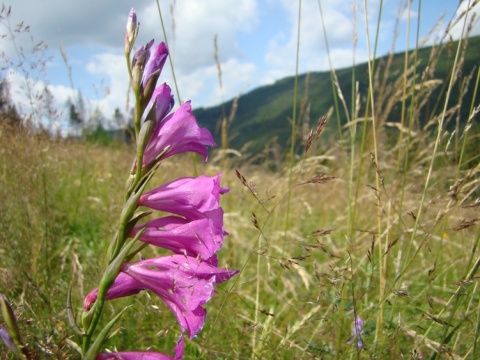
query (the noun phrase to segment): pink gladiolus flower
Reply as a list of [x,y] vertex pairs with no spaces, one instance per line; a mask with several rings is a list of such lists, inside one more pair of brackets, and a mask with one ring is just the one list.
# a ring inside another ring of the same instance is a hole
[[229,189],[220,187],[220,173],[213,177],[203,175],[196,178],[181,178],[168,183],[142,195],[139,200],[138,205],[150,208],[179,215],[191,221],[206,218],[211,219],[217,227],[223,230],[223,211],[219,206],[219,199],[220,195],[227,193]]
[[167,355],[159,353],[153,352],[119,352],[117,353],[103,353],[97,355],[96,360],[173,360],[177,359]]
[[[129,276],[123,273],[119,273],[114,283],[108,291],[106,296],[106,300],[110,300],[118,298],[132,295],[136,294],[145,289],[145,287]],[[84,300],[84,309],[89,310],[91,306],[97,299],[98,289],[95,289],[87,295]]]
[[[210,263],[197,258],[181,255],[172,255],[130,263],[122,264],[121,272],[108,292],[106,299],[110,300],[119,297],[126,296],[136,293],[142,289],[148,289],[157,295],[168,305],[175,315],[183,331],[187,329],[191,339],[201,330],[205,321],[206,311],[202,307],[213,295],[215,285],[226,281],[239,272],[235,270],[227,270],[218,268]],[[96,289],[86,296],[88,297],[84,304],[85,309],[89,308],[90,304],[96,300]]]
[[208,157],[207,146],[216,146],[212,135],[207,128],[200,128],[192,112],[190,101],[183,104],[173,113],[162,119],[157,113],[157,124],[148,144],[145,149],[143,160],[143,167],[153,162],[165,149],[169,148],[162,156],[163,159],[179,153],[188,152],[195,152],[201,154],[206,162]]
[[140,224],[134,227],[129,237],[134,237],[141,229],[145,228],[145,231],[140,235],[139,240],[150,244],[168,249],[178,254],[186,254],[193,257],[199,257],[204,260],[211,258],[222,246],[224,236],[224,232],[219,228],[215,226],[214,222],[210,219],[200,219],[191,221],[175,216],[169,216],[150,221],[145,224]]
[[201,306],[211,299],[216,284],[226,281],[235,275],[237,271],[220,269],[196,258],[180,255],[171,255],[173,256],[161,257],[123,265],[122,271],[131,276],[162,299],[173,311],[182,328],[187,330],[191,339],[201,330],[205,321],[206,311]]
[[126,352],[108,353],[98,354],[95,360],[177,360],[182,359],[184,351],[184,338],[182,334],[178,343],[174,350],[176,355],[173,357],[163,354],[149,351],[141,352]]

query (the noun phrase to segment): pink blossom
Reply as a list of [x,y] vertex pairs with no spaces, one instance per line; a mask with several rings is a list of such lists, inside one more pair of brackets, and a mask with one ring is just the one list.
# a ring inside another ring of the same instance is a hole
[[[113,284],[108,291],[106,296],[106,300],[110,300],[118,298],[132,295],[136,294],[145,289],[145,287],[129,276],[120,272]],[[96,288],[87,295],[84,300],[84,309],[89,311],[91,304],[96,301],[98,293],[98,288]]]
[[159,187],[142,195],[139,200],[138,205],[162,211],[168,212],[182,216],[191,221],[206,218],[211,219],[217,227],[223,230],[223,211],[219,205],[219,199],[220,195],[227,193],[229,189],[220,187],[220,173],[213,177],[203,175],[196,178],[180,178]]
[[212,135],[207,128],[200,128],[192,112],[190,101],[183,104],[173,113],[162,119],[157,113],[157,123],[154,131],[144,151],[143,165],[146,166],[154,161],[162,152],[166,151],[162,156],[163,159],[179,153],[188,152],[195,152],[201,154],[206,162],[208,155],[207,150],[207,146],[216,146]]
[[190,221],[186,219],[174,216],[168,216],[150,221],[145,224],[140,224],[134,227],[129,237],[134,237],[141,229],[145,228],[145,231],[140,235],[139,240],[150,244],[168,249],[178,254],[186,254],[194,257],[198,256],[204,260],[211,258],[221,248],[223,241],[224,233],[220,228],[216,227],[213,221],[207,218]]
[[96,360],[175,360],[172,357],[164,354],[153,352],[119,352],[115,353],[102,353],[97,355]]
[[[191,339],[201,330],[205,321],[206,312],[202,305],[209,301],[213,295],[215,285],[226,281],[235,275],[239,271],[221,269],[198,258],[180,255],[167,256],[144,260],[138,262],[122,264],[121,272],[107,293],[107,300],[134,294],[143,289],[148,289],[157,295],[168,305],[175,315],[183,331],[187,329]],[[97,293],[95,289],[88,295],[84,305],[86,310],[96,299]]]
[[177,360],[182,359],[184,351],[184,338],[183,334],[182,334],[178,343],[174,350],[176,355],[173,357],[160,353],[149,351],[139,352],[141,351],[114,352],[116,353],[102,353],[97,355],[96,360]]

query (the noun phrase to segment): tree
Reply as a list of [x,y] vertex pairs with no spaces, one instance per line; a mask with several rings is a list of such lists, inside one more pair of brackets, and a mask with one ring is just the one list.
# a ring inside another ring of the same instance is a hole
[[12,127],[23,127],[22,119],[16,108],[12,103],[9,92],[10,90],[9,85],[6,79],[0,79],[0,123],[5,124]]

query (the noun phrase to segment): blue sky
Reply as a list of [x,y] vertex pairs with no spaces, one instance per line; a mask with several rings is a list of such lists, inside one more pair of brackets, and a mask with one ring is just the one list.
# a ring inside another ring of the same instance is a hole
[[[191,99],[193,107],[211,106],[260,86],[294,74],[297,39],[298,0],[160,0],[172,58],[182,101]],[[79,91],[85,99],[87,111],[93,112],[97,108],[109,118],[117,106],[124,112],[127,106],[127,76],[123,51],[124,28],[130,8],[135,7],[141,25],[138,46],[153,38],[162,42],[163,36],[155,0],[85,0],[81,1],[67,0],[6,0],[4,5],[12,7],[10,22],[13,26],[22,20],[32,28],[28,36],[17,36],[16,43],[27,51],[31,45],[30,35],[37,41],[44,41],[48,46],[46,72],[32,77],[31,86],[39,90],[46,83],[60,112],[65,112],[65,102]],[[333,66],[339,68],[366,61],[368,57],[364,1],[352,0],[302,0],[300,39],[300,72],[329,70],[329,65],[319,5],[322,9]],[[367,0],[367,18],[372,46],[380,9],[382,5],[378,54],[382,55],[391,50],[395,32],[395,25],[398,18],[398,35],[395,48],[397,52],[407,47],[406,34],[410,18],[410,36],[408,47],[414,47],[418,21],[420,21],[419,35],[422,39],[430,33],[428,43],[438,41],[444,33],[448,22],[456,17],[466,7],[468,0],[460,2],[453,0],[422,0],[419,14],[417,0],[410,2],[410,13],[405,0]],[[22,85],[25,73],[6,69],[2,72],[11,82],[11,95],[17,103],[27,102]],[[217,35],[223,78],[223,90],[220,91],[214,55],[214,35]],[[11,41],[7,37],[0,40],[1,48],[5,56],[15,60],[17,56]],[[69,81],[67,69],[60,55],[60,48],[64,49],[72,70],[73,89]],[[167,63],[161,79],[173,85],[171,71]],[[450,37],[457,38],[461,35],[461,23],[449,32]],[[0,34],[7,33],[5,19],[0,25]],[[478,21],[471,33],[480,34]],[[354,36],[359,40],[354,48]],[[480,4],[473,9],[479,13]]]

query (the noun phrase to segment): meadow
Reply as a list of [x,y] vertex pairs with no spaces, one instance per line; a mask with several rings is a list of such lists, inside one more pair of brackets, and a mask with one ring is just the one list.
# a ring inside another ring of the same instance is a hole
[[[241,270],[237,276],[217,287],[217,293],[206,306],[208,313],[205,326],[197,338],[186,342],[185,359],[480,359],[479,219],[480,177],[478,115],[479,67],[471,73],[462,73],[462,57],[468,44],[466,37],[452,49],[456,54],[447,79],[436,79],[434,69],[439,52],[433,47],[429,69],[416,73],[415,50],[405,53],[403,73],[390,75],[388,62],[380,66],[374,61],[369,62],[369,90],[367,99],[361,99],[355,88],[343,89],[334,81],[335,102],[322,118],[298,122],[310,99],[300,100],[292,115],[291,140],[280,163],[274,167],[265,165],[266,157],[232,157],[227,145],[211,150],[206,165],[200,157],[187,154],[162,162],[149,188],[179,177],[223,173],[222,185],[231,188],[222,198],[227,236],[219,255],[220,267]],[[135,156],[134,146],[116,143],[105,145],[73,139],[57,139],[24,127],[13,127],[0,122],[0,290],[12,304],[23,339],[42,358],[79,359],[79,336],[74,334],[67,319],[67,292],[71,285],[73,313],[80,314],[85,294],[95,287],[108,260],[105,255],[121,211],[126,179]],[[108,302],[104,311],[109,317],[131,304],[108,344],[108,349],[148,349],[161,352],[172,348],[179,334],[173,315],[161,300],[145,291],[139,295]],[[425,105],[437,85],[446,99],[425,120]],[[389,118],[393,107],[400,108],[401,119],[393,123]],[[161,255],[159,248],[145,248],[140,256]],[[15,358],[2,343],[0,358]],[[472,103],[461,102],[465,92],[473,92]],[[341,91],[351,91],[351,104],[346,103]],[[469,118],[461,118],[460,109],[468,108]],[[449,98],[453,88],[461,88],[455,98]],[[336,122],[340,113],[347,119],[344,123]]]

